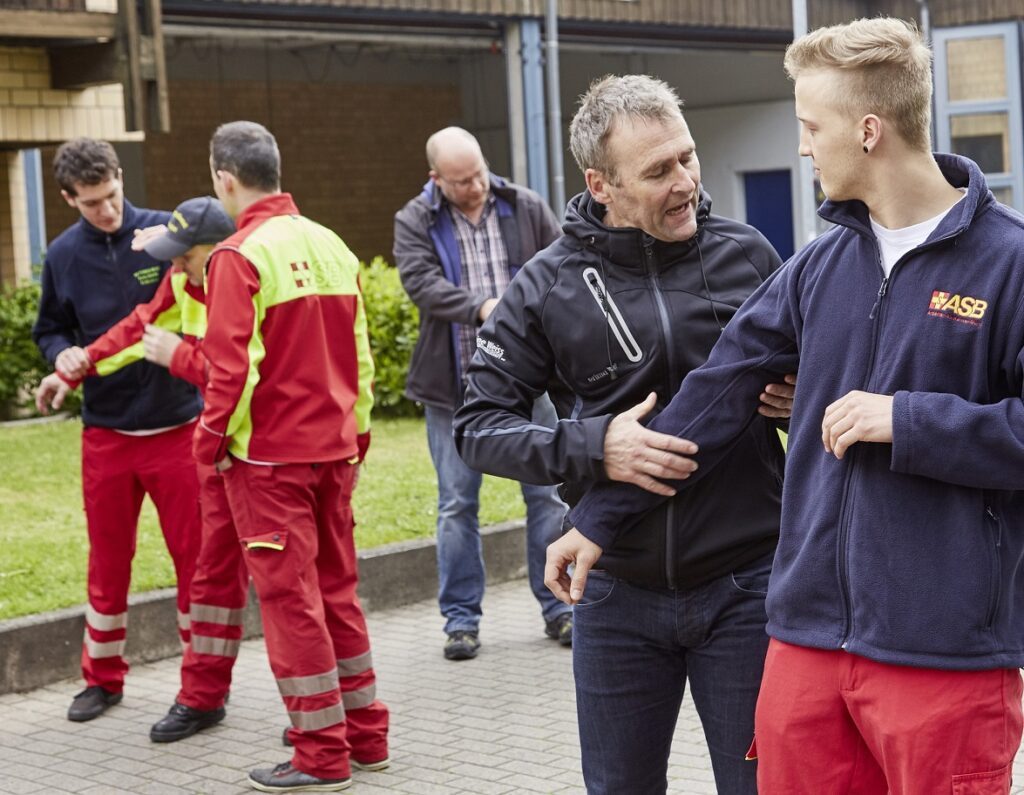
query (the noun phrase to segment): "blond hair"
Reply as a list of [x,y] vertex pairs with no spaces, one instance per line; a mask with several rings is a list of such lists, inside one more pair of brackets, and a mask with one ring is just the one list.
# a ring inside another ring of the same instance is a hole
[[898,19],[881,17],[870,19],[859,19],[850,23],[817,29],[795,40],[785,51],[784,67],[790,78],[796,80],[802,73],[822,69],[834,69],[844,75],[835,92],[846,113],[857,118],[872,113],[893,123],[901,137],[913,148],[930,152],[931,99],[932,91],[931,53],[914,24]]

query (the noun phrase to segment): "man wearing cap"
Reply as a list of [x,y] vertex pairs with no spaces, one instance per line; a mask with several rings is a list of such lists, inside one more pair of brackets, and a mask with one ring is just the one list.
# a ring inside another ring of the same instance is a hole
[[[83,375],[105,375],[142,356],[203,389],[206,383],[207,363],[198,342],[205,334],[204,266],[215,244],[231,235],[236,228],[218,200],[209,196],[186,200],[175,209],[168,224],[137,231],[132,247],[160,259],[173,262],[153,300],[135,308],[132,313],[85,349],[91,363],[86,373],[57,373],[46,378],[37,393],[37,404],[41,411],[61,406],[67,390],[77,385]],[[168,714],[151,728],[150,737],[155,742],[172,742],[191,735],[224,719],[223,703],[230,687],[232,668],[239,649],[248,579],[220,475],[213,467],[198,465],[202,514],[202,539],[195,573],[189,590],[191,639],[185,649],[182,666],[182,688]]]
[[[153,499],[176,572],[180,638],[187,643],[188,594],[200,538],[199,489],[189,443],[202,404],[196,387],[172,375],[168,370],[137,358],[105,378],[86,378],[83,409],[82,482],[89,541],[88,601],[81,661],[86,688],[76,695],[67,714],[70,721],[91,721],[120,700],[128,665],[124,658],[127,621],[127,601],[139,510],[146,493]],[[133,230],[168,222],[169,213],[136,208],[124,199],[119,161],[110,143],[89,139],[76,139],[59,147],[53,169],[65,201],[81,213],[81,219],[50,243],[42,275],[42,292],[33,337],[45,359],[70,373],[89,363],[84,349],[139,304],[152,300],[171,264],[131,249]]]

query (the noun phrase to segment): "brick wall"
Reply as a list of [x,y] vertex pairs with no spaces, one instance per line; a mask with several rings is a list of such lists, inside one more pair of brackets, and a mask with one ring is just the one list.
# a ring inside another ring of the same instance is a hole
[[50,88],[49,61],[44,48],[30,48],[0,47],[0,141],[24,144],[61,141],[71,137],[84,135],[111,140],[141,140],[141,134],[125,132],[123,93],[120,84],[100,86],[79,91],[54,90]]
[[265,81],[170,81],[172,132],[167,134],[148,133],[143,149],[148,206],[170,209],[185,198],[211,192],[208,164],[208,140],[217,124],[244,118],[267,125],[277,138],[282,153],[284,190],[292,192],[304,214],[336,231],[360,258],[367,259],[381,253],[391,259],[393,213],[422,188],[427,172],[423,148],[429,134],[459,118],[461,105],[457,85],[420,85],[272,82],[269,92]]

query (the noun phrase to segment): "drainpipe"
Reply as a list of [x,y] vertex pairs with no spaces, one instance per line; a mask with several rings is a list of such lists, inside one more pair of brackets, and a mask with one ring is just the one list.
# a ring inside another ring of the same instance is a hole
[[[798,250],[816,237],[816,203],[813,168],[809,157],[800,157],[798,173],[799,219],[796,242]],[[792,7],[794,40],[808,33],[807,0],[793,0]],[[799,123],[796,131],[799,137]]]
[[561,219],[565,209],[565,187],[563,157],[562,128],[560,89],[558,31],[557,0],[546,0],[546,16],[545,20],[546,52],[547,99],[548,107],[548,134],[551,186],[552,190],[551,205],[557,218]]
[[[931,48],[932,44],[930,12],[928,0],[917,0],[917,4],[920,12],[920,29],[922,37],[926,45]],[[933,82],[932,106],[931,123],[931,129],[932,147],[934,151],[937,139],[934,86],[934,79]]]

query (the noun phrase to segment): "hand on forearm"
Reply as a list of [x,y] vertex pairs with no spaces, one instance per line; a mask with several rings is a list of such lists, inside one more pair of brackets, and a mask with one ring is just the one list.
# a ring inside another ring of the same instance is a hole
[[143,341],[144,356],[146,360],[165,367],[169,367],[176,349],[182,343],[182,339],[176,334],[151,324],[146,324]]
[[56,358],[55,367],[64,377],[74,380],[80,380],[86,376],[91,365],[89,357],[85,350],[78,346],[72,346],[63,350]]
[[761,404],[758,408],[758,412],[764,416],[776,419],[787,419],[791,418],[795,392],[796,374],[785,375],[783,383],[775,383],[767,385],[760,396]]
[[674,489],[658,480],[682,480],[688,478],[698,465],[689,457],[698,451],[698,446],[687,440],[649,430],[638,421],[655,407],[656,395],[652,392],[644,402],[613,418],[607,429],[604,442],[604,462],[606,475],[613,480],[632,483],[648,491],[667,497],[676,495]]

